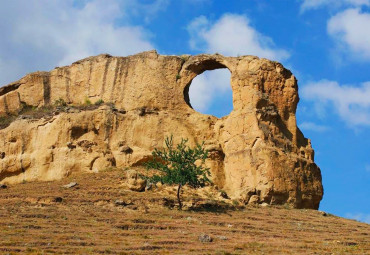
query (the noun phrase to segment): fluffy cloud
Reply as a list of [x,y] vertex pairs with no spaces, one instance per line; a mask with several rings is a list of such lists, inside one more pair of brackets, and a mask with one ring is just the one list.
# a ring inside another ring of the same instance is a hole
[[108,53],[114,55],[126,55],[154,48],[150,42],[150,33],[141,27],[130,24],[130,14],[144,12],[149,15],[153,15],[153,8],[158,11],[158,3],[162,3],[168,0],[158,0],[153,3],[153,7],[141,4],[137,1],[127,1],[95,0],[78,2],[71,0],[59,0],[55,1],[41,0],[13,0],[3,2],[0,11],[0,29],[2,33],[0,43],[0,86],[19,78],[27,72],[39,70],[48,70],[56,66],[71,64],[72,62],[85,57],[102,53]]
[[318,82],[310,83],[303,87],[301,93],[302,97],[307,100],[311,100],[320,105],[323,106],[327,105],[328,103],[333,105],[335,110],[344,121],[348,123],[349,126],[370,126],[370,82],[363,83],[362,85],[357,87],[340,85],[336,82],[332,81],[323,80]]
[[303,0],[303,2],[301,5],[301,11],[305,11],[311,9],[317,9],[325,6],[337,8],[343,6],[356,6],[354,7],[363,6],[370,6],[370,0]]
[[370,13],[361,12],[359,9],[349,9],[332,16],[328,22],[327,28],[329,35],[336,39],[339,44],[338,46],[347,51],[356,57],[365,60],[370,60]]
[[[226,14],[214,23],[208,20],[205,16],[201,16],[195,19],[188,25],[187,29],[190,35],[189,45],[191,49],[211,53],[217,53],[234,56],[241,55],[254,55],[275,60],[283,60],[289,57],[288,51],[276,48],[271,38],[263,35],[256,30],[251,26],[247,17],[240,15]],[[229,70],[216,70],[211,72],[207,72],[204,76],[200,76],[194,79],[189,91],[190,101],[194,108],[200,111],[205,111],[209,108],[213,101],[217,100],[217,95],[222,93],[225,95],[231,95],[230,74]]]
[[210,22],[205,16],[201,16],[195,19],[189,24],[187,28],[190,35],[190,39],[189,44],[192,49],[204,51],[211,53],[218,53],[235,56],[240,55],[255,55],[257,56],[280,61],[287,58],[290,55],[284,50],[276,48],[271,38],[263,35],[256,30],[249,24],[249,20],[246,16],[230,14],[226,14],[214,23]]
[[309,122],[304,122],[300,124],[299,123],[299,127],[304,130],[308,130],[318,132],[324,132],[329,130],[329,127],[323,125],[319,125],[315,123]]
[[231,91],[231,87],[230,83],[231,75],[229,70],[225,69],[220,69],[212,71],[206,72],[198,76],[193,80],[189,90],[189,94],[190,102],[193,108],[201,112],[204,112],[208,110],[210,106],[212,101],[218,94],[225,95],[226,93]]

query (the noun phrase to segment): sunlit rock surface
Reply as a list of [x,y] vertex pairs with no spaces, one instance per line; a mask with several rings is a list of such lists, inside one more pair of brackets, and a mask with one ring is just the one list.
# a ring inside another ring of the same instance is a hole
[[[253,56],[227,57],[221,55],[173,56],[164,56],[152,51],[126,57],[115,57],[104,55],[83,59],[69,66],[57,68],[49,72],[30,73],[20,80],[0,89],[0,116],[16,115],[25,107],[40,107],[53,104],[61,98],[70,105],[78,105],[101,100],[111,104],[88,110],[73,109],[66,112],[57,112],[42,118],[25,118],[21,116],[0,132],[0,183],[18,183],[23,181],[60,179],[74,171],[98,171],[111,166],[121,167],[139,165],[151,158],[151,151],[156,147],[164,147],[164,137],[173,134],[177,143],[182,138],[188,138],[190,145],[203,141],[210,152],[207,164],[211,169],[213,182],[221,189],[225,190],[230,197],[240,199],[246,202],[276,204],[288,203],[298,208],[318,208],[323,195],[320,169],[314,162],[314,153],[309,140],[305,138],[297,126],[295,112],[299,100],[297,82],[293,74],[279,63]],[[231,85],[233,93],[233,110],[229,115],[220,119],[210,115],[200,114],[191,108],[188,92],[193,78],[205,71],[228,67],[231,73]]]

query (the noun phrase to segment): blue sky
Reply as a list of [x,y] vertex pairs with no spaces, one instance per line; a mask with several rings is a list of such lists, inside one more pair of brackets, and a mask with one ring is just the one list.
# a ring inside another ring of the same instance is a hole
[[[15,81],[27,73],[39,70],[50,70],[56,66],[67,65],[78,59],[102,53],[123,56],[155,48],[160,54],[182,54],[217,53],[231,56],[244,55],[254,55],[280,61],[295,74],[299,83],[300,101],[297,112],[298,125],[306,136],[311,139],[316,153],[316,162],[321,167],[325,194],[319,209],[338,215],[370,223],[370,54],[370,0],[196,0],[83,0],[79,1],[67,0],[14,0],[1,2],[0,17],[0,86]],[[226,115],[232,110],[230,75],[227,70],[217,70],[198,76],[193,82],[190,93],[192,105],[200,112],[220,116]]]

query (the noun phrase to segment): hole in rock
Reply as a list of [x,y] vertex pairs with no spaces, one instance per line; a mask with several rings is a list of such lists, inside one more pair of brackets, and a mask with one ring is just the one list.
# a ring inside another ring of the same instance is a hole
[[232,91],[230,82],[231,78],[231,74],[229,70],[225,68],[210,71],[206,71],[199,75],[194,78],[191,83],[188,94],[189,101],[188,104],[195,110],[203,114],[213,115],[219,118],[229,115],[233,108]]
[[73,128],[72,126],[71,136],[73,139],[77,139],[81,137],[83,135],[89,131],[87,130],[89,129],[78,126],[74,126]]

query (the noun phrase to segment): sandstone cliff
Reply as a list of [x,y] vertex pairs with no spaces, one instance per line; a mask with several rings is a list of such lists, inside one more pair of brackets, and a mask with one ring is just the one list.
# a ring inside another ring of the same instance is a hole
[[[242,199],[246,204],[251,200],[261,203],[278,204],[288,203],[298,208],[318,208],[323,192],[320,170],[314,162],[314,154],[309,140],[305,138],[296,125],[295,111],[299,100],[297,82],[291,72],[278,63],[252,56],[226,57],[221,55],[173,56],[158,55],[154,50],[127,57],[116,57],[101,55],[81,60],[65,67],[57,68],[49,72],[36,72],[0,89],[0,115],[7,116],[17,114],[26,106],[40,107],[49,105],[60,99],[72,105],[84,104],[87,99],[94,103],[101,99],[113,105],[105,105],[93,110],[73,110],[66,112],[56,112],[51,116],[39,119],[21,117],[0,131],[0,183],[15,183],[24,181],[60,179],[74,171],[97,171],[110,166],[126,166],[139,165],[150,157],[153,148],[163,146],[164,137],[174,133],[176,139],[188,138],[191,145],[204,140],[210,152],[209,164],[215,184],[228,192],[231,197]],[[205,71],[228,67],[231,73],[231,84],[233,92],[233,111],[227,116],[220,119],[213,116],[200,114],[191,108],[188,92],[193,78]]]

